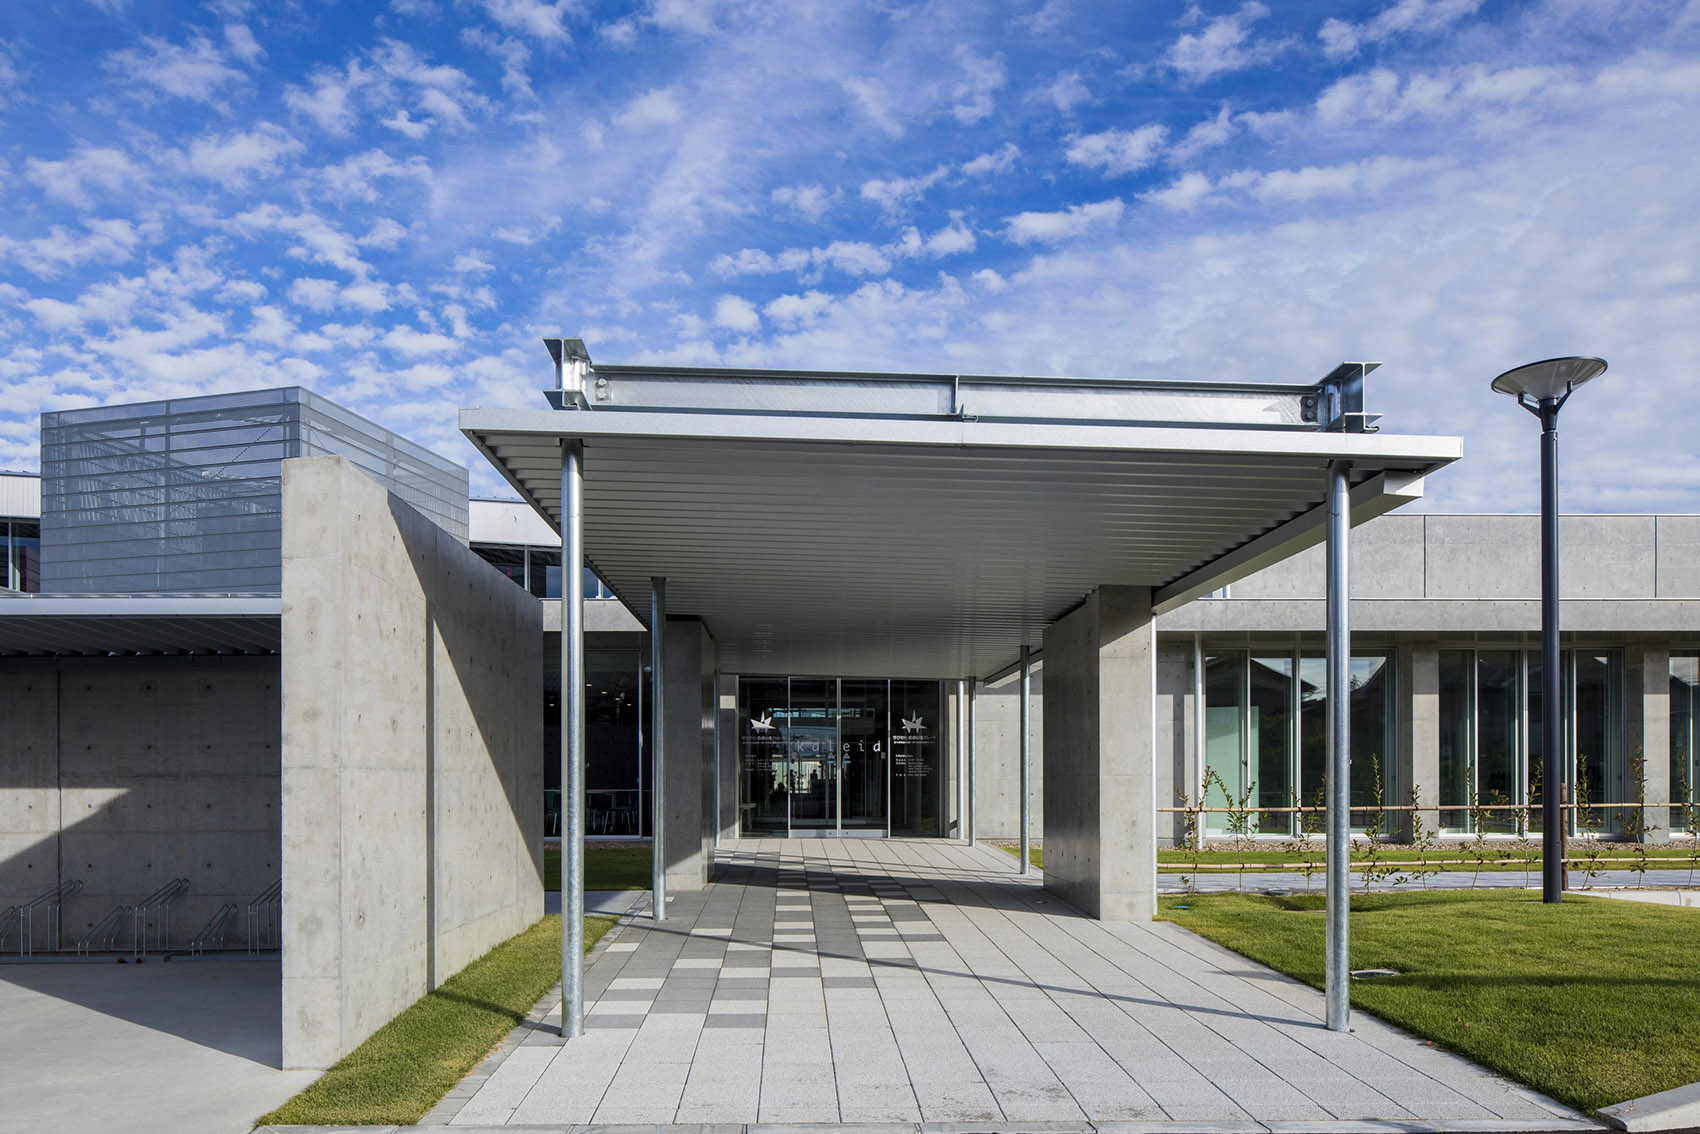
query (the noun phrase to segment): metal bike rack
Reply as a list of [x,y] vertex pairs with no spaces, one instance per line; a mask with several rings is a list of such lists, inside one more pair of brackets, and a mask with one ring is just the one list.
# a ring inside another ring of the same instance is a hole
[[44,915],[48,931],[48,952],[57,952],[59,948],[62,904],[82,890],[81,880],[67,880],[24,904],[9,908],[5,914],[0,914],[0,948],[9,934],[8,923],[19,933],[18,953],[20,957],[34,955],[35,931],[39,915]]
[[94,952],[111,952],[116,950],[116,941],[119,935],[131,921],[135,908],[124,904],[118,904],[85,935],[74,944],[77,956],[88,956]]
[[133,907],[133,955],[138,958],[146,957],[148,948],[147,928],[150,912],[156,915],[153,919],[157,935],[157,949],[163,951],[169,946],[170,932],[170,905],[189,891],[190,885],[188,878],[176,878],[168,882]]
[[238,905],[228,902],[220,907],[206,925],[194,936],[189,945],[189,952],[193,955],[201,955],[209,949],[216,950],[223,950],[226,935],[238,911]]
[[278,948],[280,944],[281,894],[281,878],[254,898],[247,906],[247,951],[252,953]]

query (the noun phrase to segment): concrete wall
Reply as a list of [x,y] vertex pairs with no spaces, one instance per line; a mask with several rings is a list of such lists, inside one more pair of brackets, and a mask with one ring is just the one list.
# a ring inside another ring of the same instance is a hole
[[1082,606],[1045,630],[1044,641],[1049,706],[1045,734],[1045,887],[1091,916],[1114,920],[1148,920],[1155,914],[1157,821],[1155,727],[1156,638],[1148,588],[1103,587],[1089,595]]
[[666,881],[670,890],[700,889],[711,878],[714,811],[715,736],[714,644],[702,622],[690,619],[668,619],[664,662],[662,774],[664,778],[663,854],[666,864]]
[[541,917],[541,640],[537,600],[340,457],[284,461],[282,685],[283,1053],[285,1067],[326,1067],[467,962]]
[[[70,947],[118,904],[131,905],[176,877],[188,878],[191,890],[170,909],[168,947],[184,947],[224,903],[243,907],[279,875],[279,679],[277,658],[211,659],[163,657],[7,662],[0,673],[0,906],[21,902],[75,878],[84,888],[63,910],[60,939],[52,943],[38,923],[36,948]],[[237,919],[228,943],[242,948],[245,918]],[[132,939],[128,926],[118,942],[129,949]]]
[[[974,750],[975,834],[977,839],[1019,839],[1019,744],[1020,680],[1018,672],[996,683],[979,687],[974,701]],[[1044,739],[1044,664],[1037,661],[1032,666],[1029,730],[1032,800],[1030,837],[1043,839],[1044,791],[1042,778]]]

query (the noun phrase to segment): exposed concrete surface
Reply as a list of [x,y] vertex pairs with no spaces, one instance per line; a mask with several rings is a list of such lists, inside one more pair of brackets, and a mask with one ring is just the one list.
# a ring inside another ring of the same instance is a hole
[[338,457],[284,461],[282,773],[283,843],[283,1058],[289,1067],[326,1067],[439,982],[542,915],[542,723],[536,699],[543,680],[537,601],[455,539]]
[[1671,1131],[1700,1129],[1700,1083],[1694,1083],[1603,1108],[1601,1112],[1615,1125],[1632,1132]]
[[[1700,908],[1700,890],[1688,889],[1650,890],[1634,889],[1603,891],[1590,891],[1598,896],[1622,900],[1690,908]],[[1657,877],[1660,873],[1681,877],[1678,871],[1661,872],[1649,871],[1650,880],[1656,885],[1661,884]],[[1700,1127],[1700,1121],[1692,1124]]]
[[1116,920],[1147,921],[1155,914],[1158,822],[1156,788],[1156,641],[1149,588],[1106,586],[1092,592],[1078,609],[1046,629],[1043,639],[1051,704],[1045,720],[1045,887],[1092,916]]
[[[1020,676],[1018,671],[993,684],[980,686],[974,701],[975,813],[976,839],[1015,839],[1019,837],[1020,792],[1019,787]],[[1043,837],[1044,664],[1035,660],[1031,669],[1030,748],[1032,767],[1032,814],[1030,835],[1035,840]]]
[[557,1011],[522,1028],[520,1041],[451,1119],[454,1130],[581,1127],[593,1123],[757,1132],[825,1123],[874,1124],[882,1134],[946,1131],[1101,1132],[1549,1130],[1597,1128],[1572,1111],[1359,1013],[1349,1034],[1321,1027],[1321,994],[1168,923],[1095,922],[1060,904],[998,850],[941,840],[744,840],[722,850],[714,884],[678,896],[663,924],[638,916],[621,925],[587,968],[587,1035],[562,1045]]
[[669,619],[667,627],[663,708],[662,774],[664,781],[663,849],[667,885],[670,890],[695,890],[707,882],[711,870],[714,814],[715,734],[714,643],[703,624],[695,619]]
[[[45,924],[37,924],[36,949],[69,948],[119,903],[131,905],[176,877],[188,878],[191,890],[170,908],[168,943],[185,946],[222,904],[245,904],[279,878],[279,668],[277,658],[135,658],[11,661],[0,676],[0,906],[23,902],[67,880],[80,880],[84,889],[65,906],[59,942],[49,942]],[[150,917],[150,937],[157,941],[164,924]],[[127,926],[119,943],[130,948],[132,934]]]
[[143,965],[5,965],[0,975],[0,1130],[10,1134],[52,1134],[98,1130],[125,1134],[244,1134],[257,1116],[277,1106],[312,1082],[317,1072],[280,1072],[278,962],[175,962]]

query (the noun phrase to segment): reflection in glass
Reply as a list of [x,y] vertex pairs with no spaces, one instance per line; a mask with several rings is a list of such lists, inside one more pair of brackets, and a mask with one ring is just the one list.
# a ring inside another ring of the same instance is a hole
[[894,680],[890,683],[891,743],[891,831],[895,834],[936,835],[943,830],[941,780],[942,749],[940,727],[943,716],[943,692],[941,682]]
[[[1480,803],[1487,805],[1504,805],[1516,803],[1521,795],[1518,779],[1517,757],[1519,714],[1519,675],[1518,654],[1510,651],[1481,651],[1477,656],[1477,719],[1476,786]],[[1515,833],[1517,816],[1509,811],[1487,811],[1489,831]]]
[[[1252,790],[1258,807],[1279,808],[1293,806],[1295,789],[1292,754],[1293,659],[1289,656],[1250,658],[1247,725],[1248,763],[1253,776]],[[1263,812],[1254,818],[1255,830],[1267,834],[1292,834],[1293,815],[1287,812]]]
[[[1214,773],[1219,782],[1208,785],[1204,792],[1204,805],[1213,809],[1234,806],[1247,792],[1246,748],[1244,702],[1246,654],[1237,651],[1206,656],[1204,673],[1206,733],[1206,768]],[[1206,830],[1210,833],[1228,833],[1232,819],[1221,810],[1206,814]]]
[[[1700,688],[1700,655],[1673,655],[1669,663],[1671,711],[1670,736],[1672,799],[1676,803],[1700,801]],[[1671,813],[1671,830],[1690,830],[1680,806]]]
[[1467,830],[1469,819],[1467,808],[1470,802],[1474,745],[1474,654],[1470,651],[1449,651],[1439,653],[1439,779],[1437,801],[1442,806],[1438,824],[1446,830]]

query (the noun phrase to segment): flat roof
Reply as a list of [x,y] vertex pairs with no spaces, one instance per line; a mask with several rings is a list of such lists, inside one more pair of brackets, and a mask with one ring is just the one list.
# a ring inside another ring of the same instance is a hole
[[716,662],[724,672],[952,678],[995,672],[1100,584],[1153,586],[1159,609],[1171,608],[1321,541],[1327,465],[1350,460],[1354,519],[1360,522],[1420,496],[1423,476],[1461,457],[1460,439],[1318,430],[1329,418],[1326,386],[1221,385],[1229,399],[1203,384],[745,370],[712,372],[585,366],[549,395],[563,410],[463,409],[461,429],[551,527],[559,530],[561,442],[583,442],[586,560],[645,623],[651,576],[668,578],[669,615],[701,617],[716,640]]

